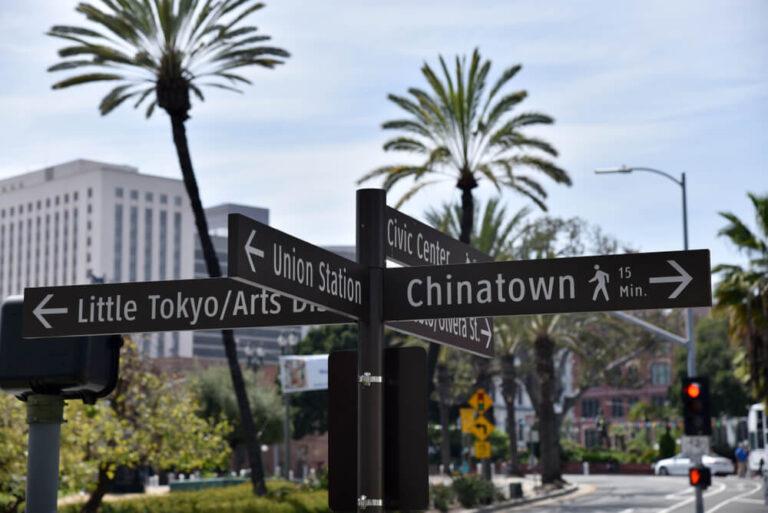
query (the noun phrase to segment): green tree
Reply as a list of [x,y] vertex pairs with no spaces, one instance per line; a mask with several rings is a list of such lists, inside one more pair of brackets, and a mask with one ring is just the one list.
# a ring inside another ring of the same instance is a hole
[[[733,373],[733,363],[737,353],[735,348],[729,345],[728,334],[728,320],[723,316],[714,316],[710,315],[699,320],[696,326],[696,343],[697,367],[700,375],[708,376],[710,381],[711,412],[713,416],[726,416],[742,417],[747,412],[751,402],[748,392],[744,385]],[[686,375],[686,353],[685,348],[681,347],[676,350],[675,361],[675,381],[670,388],[670,402],[680,412],[681,404],[680,392],[682,380]]]
[[412,153],[424,160],[419,164],[388,165],[374,170],[362,177],[360,182],[380,177],[384,177],[384,187],[388,190],[404,179],[412,178],[415,184],[398,203],[403,203],[424,187],[434,184],[447,175],[461,192],[461,207],[462,211],[460,240],[468,244],[474,224],[474,190],[482,179],[486,179],[500,191],[504,188],[519,192],[545,210],[546,191],[536,178],[521,171],[532,170],[562,184],[570,185],[571,181],[567,173],[547,158],[558,156],[557,151],[551,144],[539,138],[526,135],[524,131],[527,127],[555,123],[552,117],[538,112],[523,112],[513,116],[513,111],[528,96],[525,90],[505,92],[506,86],[522,67],[518,64],[505,69],[493,83],[487,82],[492,61],[483,59],[476,48],[470,58],[456,56],[454,72],[450,72],[448,63],[440,55],[439,60],[442,76],[426,63],[420,68],[430,90],[413,87],[408,90],[408,97],[391,94],[387,98],[405,112],[406,117],[385,122],[381,128],[396,131],[400,134],[384,144],[384,150]]
[[63,485],[69,489],[86,488],[90,490],[89,497],[80,510],[84,513],[96,513],[118,467],[148,465],[165,470],[183,471],[220,469],[226,466],[230,453],[226,441],[231,428],[226,421],[208,421],[197,415],[200,406],[189,389],[178,383],[166,383],[139,355],[135,344],[126,338],[120,356],[120,373],[115,391],[106,399],[98,401],[95,405],[85,405],[78,401],[69,401],[65,411],[65,423],[62,427],[62,458],[64,473]]
[[[135,108],[147,103],[146,116],[150,117],[157,106],[170,116],[173,139],[184,182],[190,201],[209,277],[221,277],[220,264],[211,240],[189,149],[185,124],[192,106],[190,95],[204,101],[203,89],[209,87],[241,92],[236,86],[252,82],[241,73],[242,68],[256,66],[272,69],[290,55],[281,48],[263,45],[271,37],[258,34],[256,27],[244,24],[249,15],[263,8],[264,4],[248,0],[102,0],[98,5],[82,2],[75,9],[90,22],[89,26],[53,26],[47,34],[66,41],[69,45],[58,50],[62,61],[48,68],[52,72],[86,69],[54,84],[53,89],[60,89],[95,82],[111,82],[117,85],[102,99],[99,108],[103,116],[130,99]],[[259,442],[255,434],[232,330],[223,330],[222,337],[246,437],[254,492],[260,495],[266,494]]]
[[0,391],[0,445],[0,513],[16,513],[23,504],[25,491],[27,432],[24,404],[13,396]]
[[756,229],[752,229],[734,214],[729,212],[719,213],[728,223],[717,233],[727,239],[750,259],[747,267],[735,265],[719,265],[713,270],[722,274],[722,279],[715,289],[716,309],[728,313],[730,338],[746,355],[745,363],[746,369],[741,373],[749,384],[755,396],[761,398],[768,397],[768,194],[761,196],[749,192],[748,196],[754,208]]
[[[239,417],[237,402],[226,367],[216,366],[207,369],[194,379],[192,386],[199,403],[201,415],[213,422],[224,418],[233,428],[228,438],[229,445],[234,449],[238,445],[246,443]],[[270,444],[282,441],[282,406],[280,397],[275,386],[267,387],[259,382],[258,374],[252,371],[247,371],[243,374],[249,401],[252,409],[253,421],[257,429],[257,436],[262,443]]]

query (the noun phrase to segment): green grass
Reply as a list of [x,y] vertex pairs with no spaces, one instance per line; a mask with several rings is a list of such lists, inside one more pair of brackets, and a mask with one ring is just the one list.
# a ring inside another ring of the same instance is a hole
[[[323,490],[316,490],[304,488],[285,482],[276,481],[268,483],[268,494],[264,497],[256,497],[251,492],[250,484],[246,484],[216,489],[212,489],[190,492],[175,492],[170,494],[107,502],[103,503],[100,512],[105,513],[329,513],[327,492]],[[59,508],[59,513],[77,513],[82,505],[70,505]]]

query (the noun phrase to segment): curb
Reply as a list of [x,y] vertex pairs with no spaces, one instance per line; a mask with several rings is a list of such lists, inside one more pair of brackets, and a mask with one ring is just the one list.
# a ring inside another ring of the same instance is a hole
[[467,513],[489,513],[512,507],[523,505],[560,497],[568,495],[575,492],[579,489],[579,485],[572,485],[545,495],[540,495],[528,498],[514,499],[471,510],[466,510]]

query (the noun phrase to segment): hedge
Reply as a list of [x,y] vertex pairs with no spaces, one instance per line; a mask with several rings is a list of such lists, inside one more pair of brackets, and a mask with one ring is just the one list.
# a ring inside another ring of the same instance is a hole
[[[175,492],[170,494],[104,502],[101,506],[100,513],[329,513],[327,492],[323,490],[315,490],[303,488],[283,482],[268,483],[268,494],[264,497],[257,497],[252,494],[250,484],[246,484],[217,489],[188,492]],[[59,513],[79,513],[82,503],[59,507]]]

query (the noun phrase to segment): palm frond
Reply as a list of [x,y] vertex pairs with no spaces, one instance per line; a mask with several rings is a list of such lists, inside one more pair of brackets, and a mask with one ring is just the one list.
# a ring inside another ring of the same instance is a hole
[[728,212],[720,212],[719,215],[729,221],[729,224],[718,231],[718,235],[727,237],[738,248],[744,250],[761,250],[760,242],[754,233],[750,230],[748,226],[739,219],[735,214]]
[[439,182],[439,180],[433,180],[431,181],[427,181],[416,184],[404,194],[398,201],[395,206],[395,208],[399,208],[421,190],[424,188]]
[[53,89],[63,89],[74,85],[78,85],[92,82],[121,80],[124,78],[122,75],[102,73],[92,73],[90,74],[78,75],[58,82],[53,85]]

